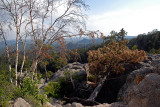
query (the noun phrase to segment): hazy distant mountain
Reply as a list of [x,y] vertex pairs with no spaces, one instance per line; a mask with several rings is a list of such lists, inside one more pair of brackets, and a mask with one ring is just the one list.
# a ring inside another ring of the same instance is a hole
[[[9,48],[13,51],[15,49],[16,45],[16,40],[7,40],[7,44]],[[5,45],[4,41],[0,41],[0,54],[5,52],[5,48],[6,50]],[[30,49],[30,48],[32,44],[31,40],[27,40],[26,45],[26,50]],[[23,43],[19,42],[19,50],[22,50],[23,49],[22,44]]]
[[126,39],[130,40],[134,38],[137,38],[137,36],[125,36]]
[[[73,43],[72,41],[67,44],[67,48],[69,49],[82,48],[86,48],[90,47],[94,45],[98,45],[102,43],[103,41],[103,39],[101,38],[96,39],[92,40],[91,38],[81,38],[78,42],[78,39],[76,42],[76,39]],[[137,37],[138,36],[126,36],[125,38],[129,40],[130,40]]]
[[77,42],[70,42],[67,44],[67,48],[70,49],[82,48],[86,48],[90,47],[94,45],[98,45],[102,43],[103,41],[103,39],[101,38],[92,40],[92,39],[87,38],[83,38],[83,39]]
[[[67,49],[71,49],[82,48],[86,48],[90,47],[94,45],[98,45],[102,43],[103,41],[103,39],[101,38],[97,38],[93,40],[91,38],[87,37],[75,37],[71,38],[65,38],[67,45]],[[10,49],[15,49],[16,43],[16,41],[14,40],[7,40],[8,47],[12,48]],[[0,53],[4,53],[5,51],[5,46],[4,41],[0,41]],[[27,40],[26,50],[30,49],[31,45],[32,45],[32,41],[31,40]],[[138,37],[136,36],[126,36],[125,38],[129,40]],[[19,44],[19,49],[22,50],[22,46],[20,41]],[[58,46],[58,44],[56,43],[54,43],[54,46]]]

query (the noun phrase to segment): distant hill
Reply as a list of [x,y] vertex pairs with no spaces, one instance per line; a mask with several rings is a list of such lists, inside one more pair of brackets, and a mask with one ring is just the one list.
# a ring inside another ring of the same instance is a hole
[[[78,48],[83,49],[88,48],[92,46],[100,45],[103,41],[103,39],[101,38],[97,38],[93,40],[91,38],[85,37],[76,37],[72,38],[65,38],[66,40],[67,45],[67,49],[74,49]],[[16,41],[14,40],[7,40],[7,43],[10,49],[11,48],[13,50],[14,50],[16,45]],[[4,41],[0,41],[0,54],[5,52],[5,46]],[[30,48],[32,44],[31,40],[27,40],[26,50],[30,49]],[[126,36],[125,38],[129,40],[133,38],[136,38],[136,36]],[[23,49],[20,41],[19,43],[19,49],[21,50]],[[58,45],[55,41],[54,46],[58,46]]]
[[84,48],[88,48],[94,45],[98,45],[102,43],[103,41],[103,39],[102,38],[94,39],[94,40],[87,38],[83,38],[83,39],[77,42],[70,42],[67,44],[67,48],[70,49],[82,48],[80,49]]
[[[7,44],[9,48],[13,51],[15,48],[16,44],[16,40],[7,40]],[[5,47],[4,41],[0,41],[0,54],[4,53],[6,48]],[[32,44],[31,40],[27,40],[26,45],[26,50],[30,49],[30,48]],[[21,44],[23,43],[19,42],[19,49],[22,50],[23,48]]]
[[[67,44],[67,48],[70,49],[81,48],[79,49],[88,48],[95,45],[99,45],[103,43],[103,39],[101,38],[97,38],[93,40],[90,38],[81,38],[80,40],[76,42],[72,42],[72,41]],[[137,37],[138,36],[126,36],[125,38],[129,40],[130,40]]]
[[137,38],[137,36],[126,36],[124,37],[128,40],[134,39],[132,38]]

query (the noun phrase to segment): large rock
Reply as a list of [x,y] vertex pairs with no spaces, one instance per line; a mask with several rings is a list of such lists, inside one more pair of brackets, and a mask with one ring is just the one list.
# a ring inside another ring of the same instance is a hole
[[160,63],[156,65],[155,65],[153,69],[154,71],[160,75]]
[[[158,107],[160,104],[160,75],[156,74],[157,73],[149,73],[149,71],[150,71],[149,69],[147,70],[146,71],[147,74],[148,72],[149,74],[144,76],[144,80],[143,78],[137,85],[136,82],[136,77],[133,77],[133,74],[136,74],[135,71],[129,76],[127,82],[123,88],[123,89],[126,88],[126,90],[123,90],[123,95],[120,91],[121,96],[122,95],[121,97],[124,103],[128,105],[128,107]],[[143,76],[144,71],[141,75]],[[130,76],[130,81],[129,79]]]
[[131,96],[133,93],[132,93],[135,86],[137,86],[137,81],[136,77],[141,77],[143,79],[145,76],[146,75],[150,73],[154,72],[152,67],[143,67],[143,68],[136,70],[132,71],[128,76],[126,80],[126,83],[123,85],[118,94],[118,99],[121,100],[126,104],[128,103],[129,100],[130,102]]
[[31,105],[23,99],[21,98],[17,98],[12,107],[31,107]]
[[86,78],[87,75],[86,70],[85,68],[86,64],[82,64],[78,62],[73,62],[75,63],[70,63],[65,66],[61,69],[56,72],[51,78],[50,80],[57,81],[59,81],[57,80],[61,77],[64,77],[64,73],[67,72],[69,72],[73,74],[76,73],[76,75],[81,76],[85,78]]
[[71,104],[69,103],[65,105],[62,106],[65,107],[71,107]]
[[146,75],[144,79],[135,87],[133,93],[131,97],[132,97],[128,104],[129,107],[159,107],[160,105],[160,75],[153,73]]
[[160,61],[160,54],[148,54],[147,57],[148,55],[148,59],[152,61],[153,60],[158,60],[159,59]]

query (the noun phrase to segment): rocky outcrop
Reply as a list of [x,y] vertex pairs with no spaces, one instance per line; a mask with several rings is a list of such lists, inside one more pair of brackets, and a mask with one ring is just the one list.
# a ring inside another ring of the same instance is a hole
[[[127,77],[126,82],[120,90],[119,92],[118,99],[128,106],[131,107],[158,107],[160,104],[160,74],[160,56],[154,55],[150,55],[148,59],[148,61],[141,62],[144,66],[141,68],[137,70],[132,71]],[[146,64],[143,64],[144,63]]]
[[[123,80],[124,82],[125,83],[121,84],[117,99],[121,102],[115,102],[110,104],[102,102],[100,102],[104,104],[101,104],[93,106],[83,106],[82,104],[74,102],[62,106],[65,107],[158,107],[160,104],[160,55],[149,55],[148,59],[144,61],[137,64],[126,65],[126,69],[132,71],[127,72],[126,77],[125,77],[121,80],[122,79],[118,79],[118,81]],[[63,77],[64,76],[64,72],[69,71],[77,74],[86,78],[87,74],[87,64],[82,64],[75,62],[76,63],[69,64],[64,67],[54,74],[54,76],[52,76],[51,80],[58,81],[59,77]],[[111,83],[115,85],[114,81],[112,79]],[[107,81],[107,85],[108,83],[110,81]],[[86,82],[83,83],[86,85]],[[81,93],[84,94],[84,92]],[[132,70],[135,69],[137,70]]]
[[67,72],[69,72],[73,74],[76,73],[76,75],[81,76],[85,78],[86,78],[87,75],[85,65],[86,67],[86,64],[82,64],[78,62],[73,62],[75,63],[70,63],[65,66],[61,69],[56,72],[51,78],[50,80],[57,81],[59,81],[57,80],[61,77],[64,77],[64,73]]
[[146,75],[144,79],[136,86],[135,86],[131,95],[130,94],[131,99],[128,102],[128,106],[131,107],[158,107],[160,104],[160,75],[153,73]]
[[9,107],[31,107],[31,105],[23,99],[21,98],[17,98],[12,106]]
[[146,67],[140,69],[136,70],[135,70],[129,74],[126,80],[126,82],[120,90],[119,93],[118,98],[119,100],[123,100],[123,101],[126,105],[131,98],[130,97],[132,93],[134,88],[136,85],[136,80],[137,82],[136,76],[138,78],[139,77],[143,79],[145,75],[153,72],[152,68],[153,69],[154,68]]

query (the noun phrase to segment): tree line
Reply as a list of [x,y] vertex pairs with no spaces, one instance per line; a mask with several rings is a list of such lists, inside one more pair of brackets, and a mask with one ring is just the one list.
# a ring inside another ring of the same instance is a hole
[[147,33],[148,34],[142,34],[138,35],[138,37],[131,40],[130,41],[128,45],[129,48],[136,48],[140,50],[145,50],[146,52],[155,54],[156,53],[160,54],[160,31],[159,31],[156,29],[152,31]]

